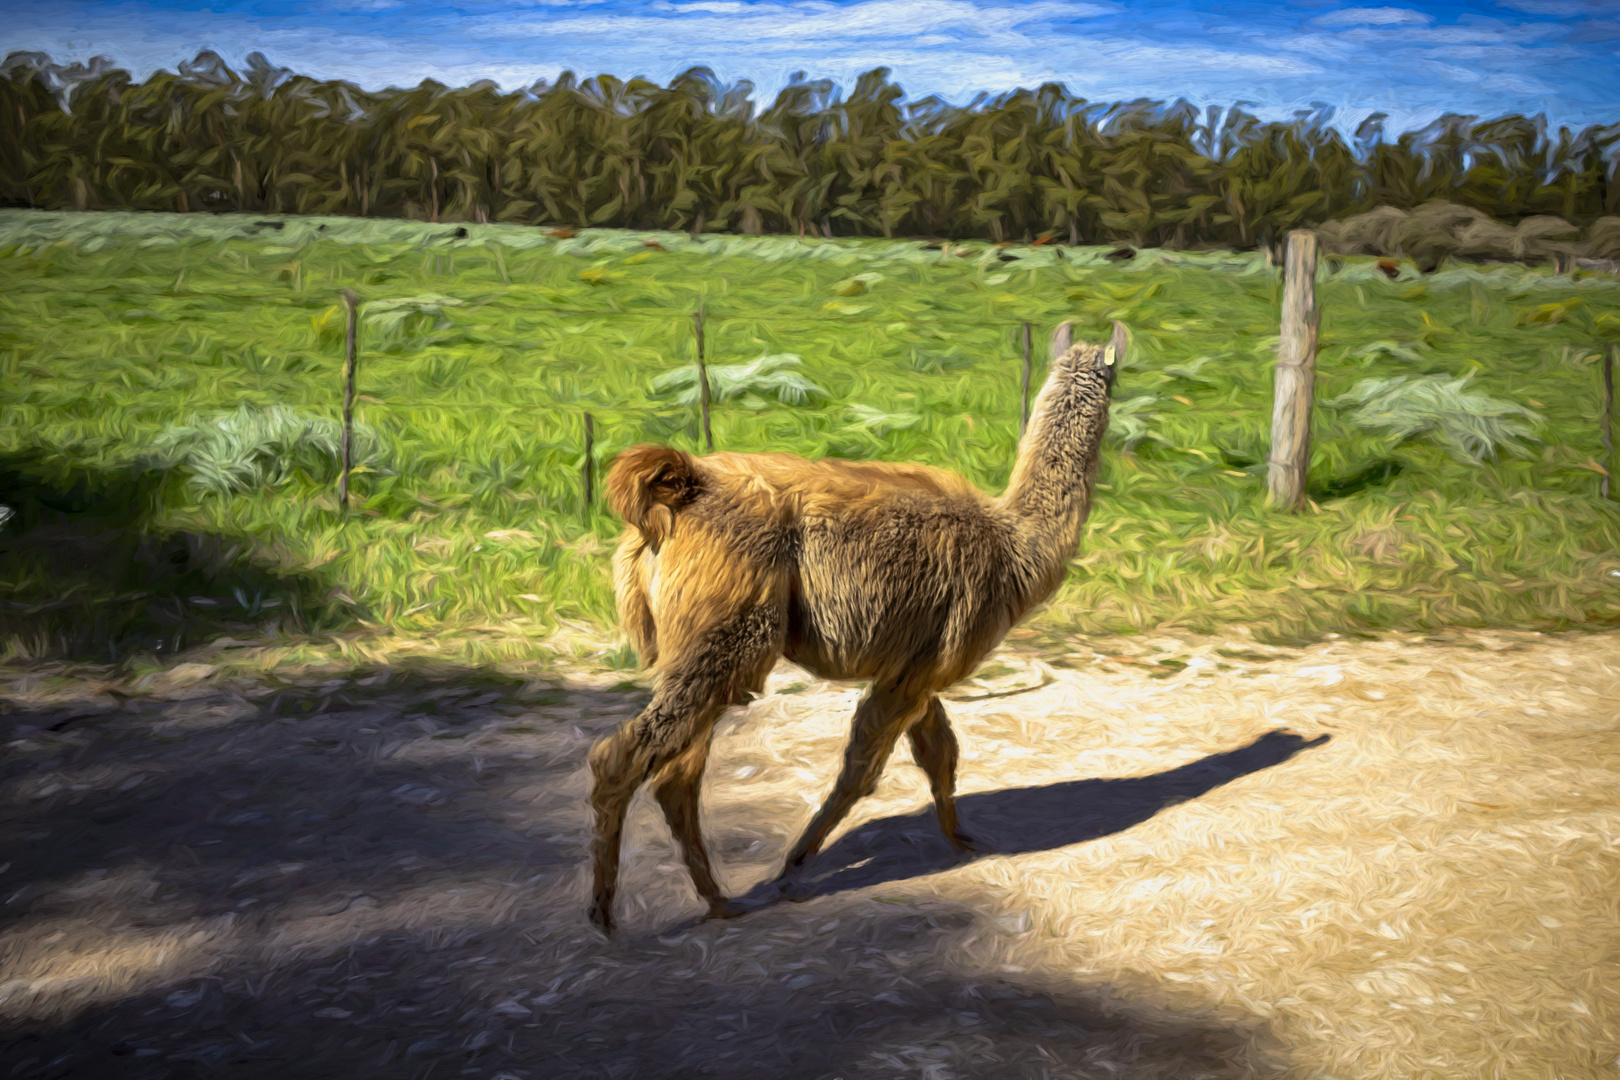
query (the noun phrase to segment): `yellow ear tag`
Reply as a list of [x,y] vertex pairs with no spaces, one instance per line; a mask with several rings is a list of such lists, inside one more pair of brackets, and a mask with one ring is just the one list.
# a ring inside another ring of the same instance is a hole
[[1115,351],[1114,346],[1110,345],[1105,347],[1104,358],[1105,365],[1112,367],[1115,363]]

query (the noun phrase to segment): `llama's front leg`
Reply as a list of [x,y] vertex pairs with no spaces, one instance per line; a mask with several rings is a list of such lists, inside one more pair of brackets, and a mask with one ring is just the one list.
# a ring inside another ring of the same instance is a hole
[[878,692],[874,690],[864,697],[857,708],[850,740],[847,746],[842,771],[833,791],[789,853],[777,882],[783,882],[796,874],[808,858],[818,852],[828,836],[860,798],[869,795],[875,790],[885,764],[902,731],[925,704],[925,699],[892,691]]
[[685,752],[671,762],[655,782],[654,793],[662,808],[671,831],[680,845],[696,891],[708,905],[710,916],[726,914],[726,901],[714,877],[701,833],[699,817],[699,797],[703,773],[712,735],[712,729],[695,737]]
[[958,852],[974,851],[974,841],[959,827],[954,800],[955,774],[959,757],[959,746],[940,698],[932,695],[926,713],[907,731],[916,761],[928,776],[939,822],[944,834]]

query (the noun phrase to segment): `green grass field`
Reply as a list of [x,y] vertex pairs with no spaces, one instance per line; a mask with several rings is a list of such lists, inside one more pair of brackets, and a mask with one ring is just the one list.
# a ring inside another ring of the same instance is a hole
[[[536,637],[613,619],[607,557],[619,526],[601,507],[582,513],[583,412],[594,414],[599,475],[615,451],[644,440],[701,449],[694,410],[653,382],[693,361],[692,311],[705,305],[709,362],[736,392],[713,409],[717,449],[926,461],[998,491],[1011,469],[1019,423],[1020,322],[1034,325],[1037,387],[1050,328],[1066,317],[1096,340],[1117,317],[1134,332],[1096,505],[1075,569],[1036,627],[1088,633],[1246,625],[1263,638],[1448,626],[1579,627],[1620,620],[1620,504],[1599,499],[1600,354],[1620,320],[1620,282],[1562,278],[1519,266],[1458,267],[1388,281],[1368,259],[1325,261],[1311,510],[1293,517],[1263,507],[1280,280],[1258,254],[1150,252],[1116,263],[1101,249],[959,247],[946,254],[915,242],[827,241],[591,231],[566,239],[518,226],[455,226],[339,218],[287,218],[278,230],[243,216],[0,212],[0,501],[13,513],[0,535],[0,648],[21,657],[59,651],[112,658],[250,625],[298,634],[365,624],[426,633],[493,625]],[[1480,462],[1439,435],[1361,427],[1349,397],[1378,389],[1366,379],[1464,377],[1525,433]],[[359,419],[369,438],[351,515],[338,514],[328,440],[341,405],[345,286],[362,297]],[[806,397],[763,374],[717,370],[784,353]],[[231,417],[242,403],[288,409],[271,423],[256,409]]]

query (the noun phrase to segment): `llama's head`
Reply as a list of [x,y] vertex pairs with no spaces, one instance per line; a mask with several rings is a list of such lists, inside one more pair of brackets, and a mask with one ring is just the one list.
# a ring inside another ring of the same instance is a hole
[[1027,435],[1070,458],[1077,454],[1094,459],[1107,425],[1112,392],[1128,346],[1128,335],[1123,324],[1116,322],[1111,338],[1106,344],[1072,343],[1072,323],[1062,323],[1052,337],[1052,362],[1048,379],[1036,401]]
[[1102,346],[1082,344],[1076,349],[1072,342],[1072,323],[1064,322],[1053,334],[1051,352],[1054,362],[1054,373],[1061,372],[1067,380],[1081,388],[1101,382],[1100,391],[1105,402],[1110,396],[1119,368],[1123,363],[1128,345],[1128,334],[1123,324],[1115,321],[1110,341]]

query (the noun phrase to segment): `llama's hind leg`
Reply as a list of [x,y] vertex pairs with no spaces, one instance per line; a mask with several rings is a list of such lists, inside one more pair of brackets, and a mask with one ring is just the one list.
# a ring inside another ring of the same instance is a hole
[[594,819],[592,851],[593,889],[588,914],[590,921],[606,935],[613,931],[612,907],[618,874],[623,825],[628,806],[635,792],[646,778],[658,756],[647,731],[646,712],[592,745],[588,758],[592,779],[590,801]]
[[[771,607],[762,606],[740,614],[697,638],[680,661],[666,667],[653,698],[641,714],[592,746],[589,757],[593,780],[590,798],[595,820],[593,850],[593,893],[588,917],[603,933],[612,933],[612,906],[618,873],[623,824],[630,800],[640,785],[672,764],[698,742],[705,747],[721,710],[741,699],[741,690],[758,682],[758,670],[768,667],[780,645],[779,619]],[[699,757],[693,789],[702,770]]]
[[926,708],[926,698],[896,690],[878,691],[874,688],[858,705],[841,773],[834,789],[792,849],[777,880],[781,882],[797,873],[808,858],[818,852],[828,836],[858,800],[874,791],[890,753],[901,734],[920,710]]
[[695,741],[707,741],[708,732],[728,699],[724,686],[703,686],[700,680],[665,680],[642,713],[593,745],[588,758],[593,778],[590,799],[595,821],[593,848],[593,889],[589,920],[605,933],[612,934],[612,908],[619,868],[621,840],[625,816],[634,792],[646,781],[683,755]]
[[958,852],[974,851],[974,841],[959,827],[954,800],[955,774],[959,757],[959,746],[940,698],[932,695],[926,713],[907,731],[916,761],[928,776],[940,826],[944,834]]
[[711,915],[723,914],[726,902],[715,879],[701,833],[699,817],[699,796],[704,768],[712,736],[712,729],[693,739],[684,753],[673,760],[655,782],[654,793],[662,808],[671,831],[680,845],[696,891],[709,907]]

